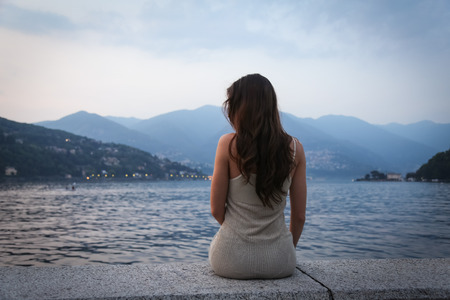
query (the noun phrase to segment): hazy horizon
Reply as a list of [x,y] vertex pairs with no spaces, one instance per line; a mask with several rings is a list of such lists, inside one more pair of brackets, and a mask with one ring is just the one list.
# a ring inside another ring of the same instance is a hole
[[58,119],[82,110],[105,116],[133,117],[143,119],[182,109],[195,109],[204,105],[220,106],[225,99],[226,88],[234,81],[248,73],[261,73],[272,82],[278,95],[280,110],[302,118],[318,118],[329,114],[351,116],[373,124],[410,124],[425,120],[446,124],[450,122],[450,21],[450,2],[421,0],[401,1],[282,1],[224,1],[209,0],[176,2],[172,1],[140,0],[131,2],[109,1],[6,0],[0,2],[0,116],[14,121],[30,123]]

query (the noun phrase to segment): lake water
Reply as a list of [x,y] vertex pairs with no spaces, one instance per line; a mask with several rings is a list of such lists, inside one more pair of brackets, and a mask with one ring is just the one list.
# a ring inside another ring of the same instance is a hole
[[[20,265],[24,266],[152,263],[206,261],[209,244],[219,226],[210,215],[209,200],[210,181],[158,182],[136,181],[124,182],[78,183],[74,192],[63,183],[42,183],[0,184],[0,266]],[[300,259],[309,260],[352,258],[421,258],[450,257],[450,184],[395,182],[320,182],[310,181],[308,187],[307,221],[297,249]],[[288,206],[285,217],[288,223]]]

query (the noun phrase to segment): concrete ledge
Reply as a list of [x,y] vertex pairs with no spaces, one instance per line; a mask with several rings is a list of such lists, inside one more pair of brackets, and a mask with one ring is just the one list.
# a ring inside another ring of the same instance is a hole
[[443,259],[411,259],[345,260],[302,262],[298,263],[298,268],[328,288],[333,299],[446,299],[450,299],[450,258]]
[[222,278],[214,275],[207,263],[196,264],[114,265],[101,265],[62,267],[0,267],[0,299],[345,299],[450,299],[450,258],[448,259],[429,259],[417,260],[409,259],[387,260],[348,260],[299,262],[297,271],[292,277],[275,280],[235,280]]

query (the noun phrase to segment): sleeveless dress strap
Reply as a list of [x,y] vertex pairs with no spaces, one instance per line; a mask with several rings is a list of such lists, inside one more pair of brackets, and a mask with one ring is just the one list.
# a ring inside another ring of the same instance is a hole
[[296,149],[296,140],[293,136],[292,138],[293,143],[294,141],[294,146],[293,157],[293,161],[295,161]]

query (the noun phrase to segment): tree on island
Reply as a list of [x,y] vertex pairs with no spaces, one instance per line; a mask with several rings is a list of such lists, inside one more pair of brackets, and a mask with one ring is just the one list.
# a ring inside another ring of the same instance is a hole
[[365,178],[357,179],[357,181],[378,181],[385,180],[387,179],[387,175],[376,170],[374,170],[367,174],[363,177]]
[[386,174],[379,172],[375,170],[371,171],[371,178],[374,180],[385,180],[387,178],[386,175]]

